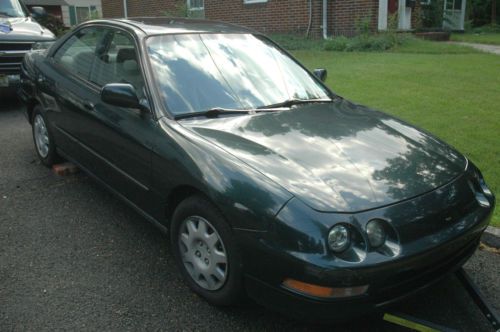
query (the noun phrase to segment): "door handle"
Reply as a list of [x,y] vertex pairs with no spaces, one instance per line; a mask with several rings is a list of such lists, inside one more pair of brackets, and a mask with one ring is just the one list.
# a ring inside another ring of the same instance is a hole
[[83,107],[87,110],[89,111],[93,111],[95,110],[95,106],[92,102],[88,101],[84,101],[83,103]]

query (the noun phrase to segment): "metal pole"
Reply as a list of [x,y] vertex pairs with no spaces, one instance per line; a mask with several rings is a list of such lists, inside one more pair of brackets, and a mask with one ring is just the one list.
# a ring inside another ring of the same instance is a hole
[[323,38],[326,39],[328,38],[328,33],[327,35],[328,30],[327,29],[328,19],[327,12],[328,8],[328,4],[327,0],[323,0]]
[[127,0],[123,0],[123,6],[124,18],[128,18],[127,2]]

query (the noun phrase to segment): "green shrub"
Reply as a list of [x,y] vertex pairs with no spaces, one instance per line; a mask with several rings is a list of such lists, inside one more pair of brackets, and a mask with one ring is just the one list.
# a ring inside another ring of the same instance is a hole
[[323,49],[327,51],[345,51],[347,48],[349,43],[349,39],[343,36],[339,36],[332,39],[330,39],[324,42]]
[[388,32],[371,35],[367,34],[362,34],[352,38],[348,38],[344,36],[340,36],[325,40],[321,39],[309,39],[299,35],[282,35],[276,34],[271,36],[272,39],[284,48],[291,51],[300,50],[318,50],[344,52],[379,52],[389,50],[399,45],[405,44],[409,40],[414,40],[413,36],[409,34],[404,34],[392,32]]
[[168,10],[163,12],[163,16],[169,17],[176,18],[186,17],[187,18],[191,16],[191,13],[187,6],[186,2],[182,2],[176,1],[172,10]]
[[434,0],[423,6],[422,5],[421,12],[422,28],[440,29],[442,28],[443,20],[444,0]]
[[342,36],[327,40],[324,43],[323,49],[327,51],[341,51],[352,52],[356,51],[367,52],[376,52],[385,51],[393,48],[398,45],[405,43],[408,39],[413,38],[405,34],[381,33],[382,34],[370,35],[362,35],[351,38],[347,38]]
[[488,24],[483,26],[474,28],[472,30],[473,33],[481,34],[484,33],[500,33],[500,25],[498,24]]
[[384,34],[380,35],[373,39],[368,50],[379,51],[384,51],[392,48],[396,45],[398,44],[398,39],[393,37],[392,35]]
[[366,15],[358,18],[355,23],[356,30],[359,35],[369,35],[371,31],[371,14],[370,12]]
[[48,29],[52,32],[58,37],[62,35],[66,32],[67,32],[68,28],[65,27],[61,19],[56,16],[49,14],[46,15],[41,17],[36,20],[43,26]]
[[278,44],[282,47],[288,50],[322,50],[324,41],[322,39],[308,38],[301,35],[287,34],[272,34],[268,36]]

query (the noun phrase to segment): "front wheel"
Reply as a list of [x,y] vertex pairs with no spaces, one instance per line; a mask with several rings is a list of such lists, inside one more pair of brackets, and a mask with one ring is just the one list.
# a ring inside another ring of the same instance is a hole
[[38,104],[34,109],[33,113],[32,130],[33,138],[35,145],[35,149],[40,160],[45,166],[50,167],[56,162],[57,162],[59,158],[57,154],[53,137],[51,133],[47,124],[46,120],[41,111],[41,108]]
[[216,207],[202,196],[193,196],[180,203],[173,215],[171,234],[171,249],[185,281],[192,290],[212,304],[217,305],[231,305],[238,301],[243,293],[242,278],[242,270],[239,252],[234,240],[230,227]]

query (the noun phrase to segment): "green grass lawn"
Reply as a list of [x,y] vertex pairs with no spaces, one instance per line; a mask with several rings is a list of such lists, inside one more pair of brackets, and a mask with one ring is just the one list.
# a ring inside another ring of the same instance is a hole
[[489,44],[496,45],[500,45],[500,33],[467,33],[463,34],[452,34],[451,39],[453,41],[467,42],[474,43]]
[[[392,51],[383,53],[361,53],[329,52],[313,50],[293,50],[294,55],[311,69],[323,67],[328,69],[327,84],[337,93],[351,100],[389,113],[427,130],[454,146],[480,167],[491,189],[500,198],[500,56],[477,52],[468,48],[457,47],[453,45],[419,41],[416,44],[406,45]],[[500,227],[500,209],[497,209],[492,221],[493,225]]]

